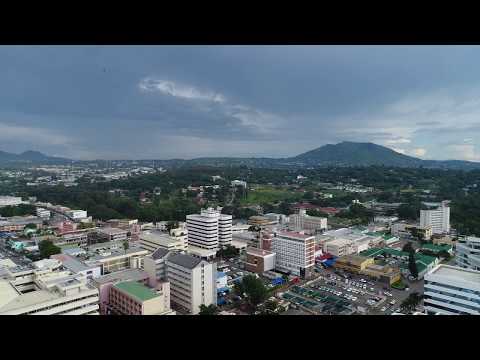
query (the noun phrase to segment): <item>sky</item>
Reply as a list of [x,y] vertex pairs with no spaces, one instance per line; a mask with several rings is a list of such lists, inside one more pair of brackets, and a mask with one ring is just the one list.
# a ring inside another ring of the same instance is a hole
[[293,156],[328,143],[347,141],[372,142],[389,147],[401,153],[425,159],[456,159],[480,161],[480,46],[412,46],[0,46],[0,150],[18,153],[28,150],[36,150],[51,155],[80,159],[159,159],[228,156],[282,157]]

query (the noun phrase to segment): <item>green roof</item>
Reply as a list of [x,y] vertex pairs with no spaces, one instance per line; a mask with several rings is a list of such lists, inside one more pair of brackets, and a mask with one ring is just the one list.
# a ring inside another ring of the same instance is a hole
[[113,286],[140,301],[146,301],[154,298],[159,296],[155,291],[138,282],[134,281],[128,281],[122,282]]
[[383,249],[381,248],[370,248],[370,249],[360,252],[360,255],[363,256],[370,257],[374,257],[378,255],[383,254]]
[[441,244],[439,245],[427,243],[422,245],[422,249],[427,249],[436,252],[443,251],[441,250],[450,251],[452,248],[452,246],[447,244]]

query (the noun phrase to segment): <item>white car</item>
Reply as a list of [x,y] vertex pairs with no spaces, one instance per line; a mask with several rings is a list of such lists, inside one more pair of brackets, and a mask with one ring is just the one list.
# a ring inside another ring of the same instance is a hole
[[385,312],[386,311],[386,307],[382,307],[380,310],[381,312]]

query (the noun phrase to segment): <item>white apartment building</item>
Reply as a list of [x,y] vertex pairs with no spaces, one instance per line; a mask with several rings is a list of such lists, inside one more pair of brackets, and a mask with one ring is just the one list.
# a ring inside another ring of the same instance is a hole
[[14,206],[22,204],[23,202],[21,197],[5,196],[0,196],[0,207],[9,206]]
[[69,210],[68,212],[67,210],[67,215],[71,217],[72,219],[76,220],[85,219],[89,216],[87,216],[87,211],[83,210]]
[[303,277],[308,277],[313,269],[315,262],[315,237],[293,232],[278,232],[272,241],[271,248],[272,252],[276,253],[275,269],[279,271],[289,273]]
[[200,248],[214,251],[220,247],[231,244],[232,236],[232,216],[230,215],[221,214],[221,209],[207,208],[209,209],[202,209],[200,214],[191,214],[186,216],[186,221],[188,233],[188,244]]
[[464,315],[480,315],[480,272],[478,271],[446,265],[438,265],[427,273],[424,278],[424,307],[427,314]]
[[311,216],[307,215],[305,209],[300,209],[298,214],[294,214],[289,216],[289,226],[290,230],[295,231],[301,231],[305,230],[313,232],[321,231],[327,229],[327,218],[323,217],[319,217]]
[[170,251],[178,250],[179,251],[186,251],[188,247],[187,244],[187,230],[176,232],[174,228],[171,232],[172,235],[159,231],[146,231],[141,234],[139,240],[139,244],[141,248],[153,252],[160,248]]
[[439,204],[435,204],[427,203],[424,204],[431,206],[437,206],[436,209],[428,210],[420,210],[420,227],[426,227],[431,226],[433,234],[450,233],[450,212],[449,201],[443,201]]
[[48,210],[43,208],[37,208],[36,211],[36,215],[41,218],[46,219],[50,218],[51,214],[52,213]]
[[349,239],[342,238],[338,238],[330,241],[324,244],[323,251],[331,254],[338,257],[347,255],[358,254],[364,250],[368,250],[369,246],[369,240],[365,239],[358,241],[353,241]]
[[216,305],[217,301],[216,276],[217,278],[216,264],[210,263],[192,256],[178,253],[173,253],[167,257],[165,264],[166,268],[167,279],[170,283],[170,302],[192,314],[198,314],[200,310],[200,305],[208,305],[212,304]]
[[0,280],[0,315],[98,315],[99,303],[99,294],[97,289],[87,283],[87,278],[82,274],[73,274],[69,271],[55,271],[49,270],[32,270],[28,275],[23,270],[23,276],[15,276],[11,279],[4,279]]
[[480,271],[480,238],[471,236],[465,237],[459,237],[456,243],[456,265],[460,267]]

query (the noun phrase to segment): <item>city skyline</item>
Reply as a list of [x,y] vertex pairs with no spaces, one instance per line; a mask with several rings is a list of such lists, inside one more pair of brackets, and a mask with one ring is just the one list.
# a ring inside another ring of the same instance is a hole
[[329,143],[344,141],[373,142],[422,159],[452,159],[480,161],[476,140],[480,131],[476,115],[480,108],[479,72],[475,67],[480,51],[477,46],[3,46],[0,50],[0,73],[4,80],[0,86],[0,132],[1,150],[17,153],[31,149],[51,155],[80,159],[160,159],[220,156],[290,157]]

